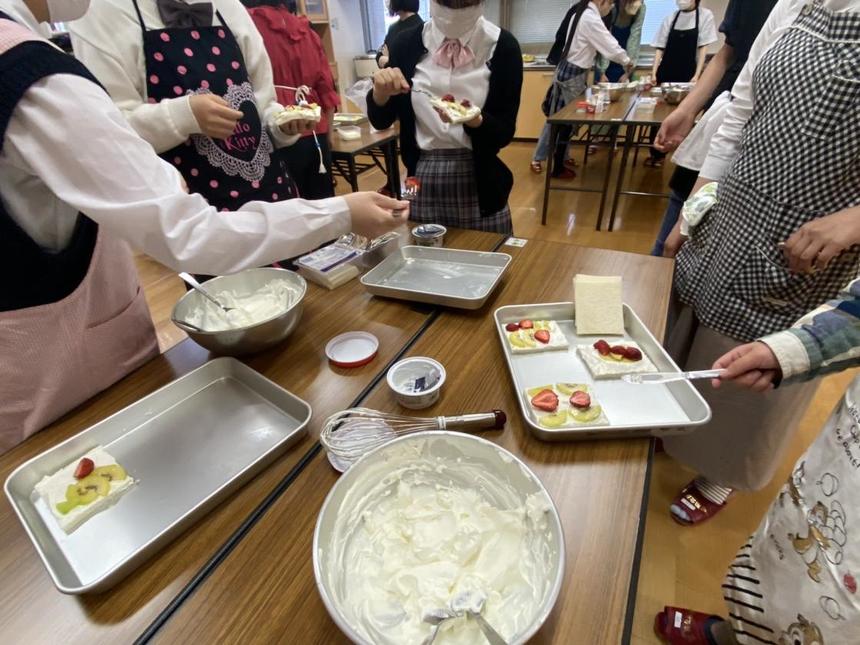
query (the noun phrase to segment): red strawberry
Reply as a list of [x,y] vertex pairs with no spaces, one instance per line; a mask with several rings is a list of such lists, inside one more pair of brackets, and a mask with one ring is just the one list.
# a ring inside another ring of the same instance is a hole
[[455,97],[451,94],[447,94],[442,97],[442,101],[449,102],[455,102]]
[[416,177],[407,177],[405,181],[405,186],[408,188],[419,188],[420,190],[421,184],[421,180]]
[[548,344],[550,340],[550,335],[549,331],[543,330],[539,330],[534,333],[534,339],[544,344]]
[[468,109],[469,108],[472,106],[471,102],[467,99],[463,99],[461,102],[461,106]]
[[610,347],[608,343],[604,340],[598,340],[593,346],[599,354],[605,356],[610,353]]
[[92,473],[94,469],[94,463],[91,459],[87,458],[83,458],[79,463],[75,471],[74,476],[77,479],[82,479]]
[[519,327],[522,329],[531,329],[535,326],[531,320],[523,320],[519,322]]
[[558,396],[551,389],[545,389],[540,392],[531,399],[532,406],[538,409],[549,412],[554,412],[558,409],[559,401]]
[[610,347],[610,353],[623,358],[626,354],[626,347],[618,345]]
[[850,573],[844,575],[844,584],[847,590],[852,594],[856,594],[858,588],[856,579]]
[[570,404],[574,407],[580,409],[588,409],[591,405],[591,399],[590,395],[586,392],[582,391],[576,391],[570,398]]
[[633,347],[626,347],[624,353],[625,358],[632,361],[638,361],[642,360],[642,355],[641,351],[637,348]]
[[513,323],[508,323],[505,327],[505,328],[508,332],[512,332],[516,331],[520,329],[520,327],[518,323],[512,322]]

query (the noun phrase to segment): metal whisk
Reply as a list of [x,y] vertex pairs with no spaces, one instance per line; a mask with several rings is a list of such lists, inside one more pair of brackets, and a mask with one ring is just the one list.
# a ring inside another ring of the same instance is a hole
[[412,417],[387,413],[365,408],[353,408],[334,414],[327,419],[321,432],[320,441],[328,453],[330,461],[335,468],[343,472],[366,453],[400,436],[431,430],[475,430],[502,429],[506,422],[506,415],[501,409],[488,413],[429,418]]

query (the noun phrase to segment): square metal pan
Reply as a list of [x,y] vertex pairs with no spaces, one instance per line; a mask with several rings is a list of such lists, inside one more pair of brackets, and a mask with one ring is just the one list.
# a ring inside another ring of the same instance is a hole
[[[593,344],[600,336],[577,336],[574,321],[574,303],[560,303],[506,306],[496,310],[494,320],[511,375],[523,417],[534,435],[544,441],[559,441],[673,435],[686,433],[710,420],[711,411],[706,401],[691,383],[685,381],[656,385],[638,385],[626,383],[618,378],[595,380],[575,349],[580,344]],[[570,428],[550,429],[539,426],[525,394],[525,389],[558,382],[586,383],[591,386],[597,402],[602,406],[609,421],[609,425],[586,425]],[[569,343],[569,349],[521,355],[513,355],[505,335],[504,325],[524,319],[557,321]],[[630,307],[624,304],[625,337],[607,336],[609,342],[623,344],[626,339],[635,341],[661,372],[680,372],[679,368]]]
[[[59,591],[76,595],[109,589],[301,438],[311,417],[311,406],[235,359],[219,357],[18,467],[5,482],[5,492]],[[108,509],[94,516],[69,536],[62,531],[43,500],[33,491],[36,483],[100,444],[137,480],[137,484]]]
[[405,246],[387,258],[376,267],[362,277],[361,282],[373,295],[471,310],[481,308],[500,282],[511,261],[511,256],[501,253],[471,251],[433,247]]

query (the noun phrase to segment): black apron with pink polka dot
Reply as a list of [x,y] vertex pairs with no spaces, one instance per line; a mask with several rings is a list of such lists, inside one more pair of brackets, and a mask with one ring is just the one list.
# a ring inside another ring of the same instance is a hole
[[216,16],[220,24],[207,27],[147,29],[137,3],[133,0],[142,31],[146,70],[147,97],[150,103],[177,97],[210,93],[224,98],[230,106],[244,114],[230,137],[224,140],[216,140],[201,134],[193,134],[187,141],[159,155],[180,171],[192,192],[200,193],[219,210],[235,210],[248,201],[275,202],[295,197],[296,193],[285,164],[274,152],[273,143],[263,123],[241,50],[236,39],[218,11]]

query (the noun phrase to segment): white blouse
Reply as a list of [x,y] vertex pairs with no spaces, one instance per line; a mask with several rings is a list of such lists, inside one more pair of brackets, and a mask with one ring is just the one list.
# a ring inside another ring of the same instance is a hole
[[[467,66],[454,69],[440,67],[433,60],[433,55],[444,42],[445,37],[434,25],[432,19],[423,26],[423,43],[428,52],[417,65],[413,79],[414,88],[427,91],[436,96],[452,95],[459,101],[467,99],[477,106],[483,107],[489,94],[490,70],[487,65],[495,50],[502,30],[482,16],[472,31],[460,39],[461,44],[470,46],[476,59]],[[427,95],[413,91],[411,98],[416,118],[416,140],[420,150],[472,148],[471,139],[462,125],[445,124],[433,108]]]
[[[698,46],[702,47],[710,45],[718,40],[718,34],[714,14],[709,9],[699,6],[699,21]],[[655,48],[665,49],[677,12],[673,12],[664,19],[652,43]],[[676,30],[684,31],[695,29],[696,23],[696,11],[681,12],[675,25]]]
[[[132,0],[92,0],[92,4],[85,17],[68,24],[75,54],[106,88],[134,129],[160,153],[183,143],[190,135],[202,132],[191,110],[188,96],[162,100],[155,104],[147,104],[145,60],[141,28]],[[261,36],[243,5],[237,0],[213,0],[214,10],[219,11],[237,40],[245,61],[262,119],[277,147],[292,145],[299,137],[284,135],[275,123],[274,118],[283,108],[276,101],[272,67]],[[162,29],[164,25],[154,0],[137,0],[147,29]]]
[[[732,101],[718,130],[711,142],[707,157],[700,171],[700,176],[714,180],[721,180],[733,162],[739,150],[743,129],[752,115],[754,107],[754,96],[752,82],[753,73],[763,57],[769,50],[795,22],[804,5],[808,4],[811,0],[780,0],[774,8],[752,47],[748,60],[732,89]],[[826,9],[837,12],[860,12],[860,0],[822,0],[822,6]]]
[[[593,3],[589,3],[580,20],[573,38],[568,58],[568,62],[582,69],[590,70],[593,66],[597,53],[612,61],[624,66],[630,63],[630,58],[603,22],[599,12]],[[572,19],[568,32],[568,38],[573,25]]]

